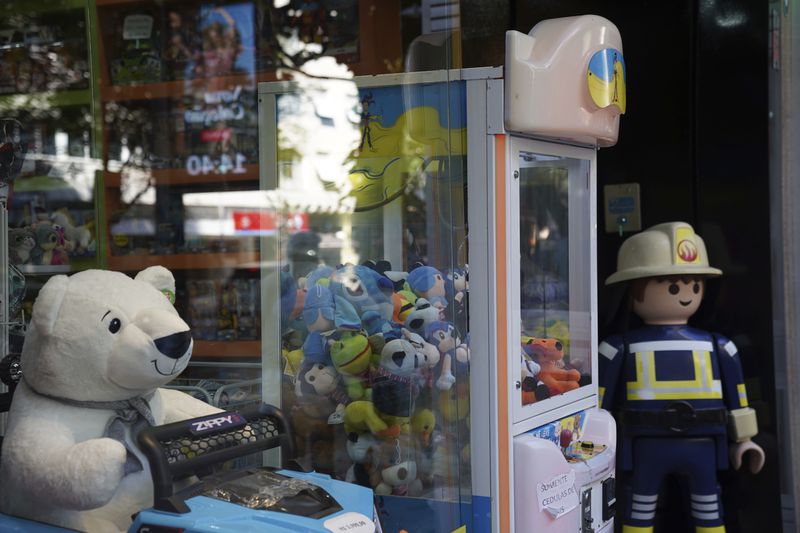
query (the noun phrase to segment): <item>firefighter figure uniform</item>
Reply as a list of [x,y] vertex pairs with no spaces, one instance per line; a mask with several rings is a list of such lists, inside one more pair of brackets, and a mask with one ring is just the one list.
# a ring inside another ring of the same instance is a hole
[[673,473],[687,476],[689,481],[691,514],[697,533],[720,533],[725,531],[716,471],[728,468],[730,445],[733,467],[738,468],[745,453],[749,451],[751,471],[757,472],[764,464],[763,450],[749,439],[757,433],[755,413],[748,405],[738,353],[735,344],[723,336],[690,327],[687,322],[701,304],[705,278],[720,275],[721,271],[709,266],[704,243],[688,224],[676,222],[655,226],[626,240],[618,253],[618,271],[607,279],[606,284],[628,281],[632,310],[645,322],[643,328],[607,338],[599,345],[600,399],[603,408],[616,413],[622,437],[620,447],[622,469],[628,472],[630,485],[626,490],[623,533],[647,533],[653,531],[659,489],[666,475]]

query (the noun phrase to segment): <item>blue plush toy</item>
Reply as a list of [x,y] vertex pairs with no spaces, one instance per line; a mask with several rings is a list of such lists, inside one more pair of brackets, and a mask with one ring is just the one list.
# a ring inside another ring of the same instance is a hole
[[331,275],[336,271],[333,267],[326,265],[319,265],[306,276],[305,288],[309,290],[313,287],[318,284],[327,286],[329,284]]
[[346,299],[334,295],[329,288],[322,285],[314,285],[308,289],[305,298],[303,312],[303,318],[309,331],[351,330],[356,331],[361,329],[361,321],[355,309]]
[[449,390],[455,382],[456,379],[452,372],[453,358],[455,358],[457,364],[469,364],[469,349],[467,344],[462,343],[455,328],[452,323],[444,321],[434,321],[427,325],[425,332],[425,337],[426,341],[436,347],[439,351],[441,355],[441,361],[442,367],[440,376],[436,383],[437,387],[441,390]]
[[386,320],[377,313],[373,311],[366,311],[362,317],[362,322],[363,328],[369,336],[376,335],[377,334],[394,338],[398,338],[401,334],[402,325],[394,322]]
[[457,267],[455,268],[449,269],[444,272],[445,280],[445,292],[446,298],[450,301],[454,301],[461,302],[465,296],[469,289],[468,276],[468,270]]
[[352,304],[356,311],[360,315],[369,310],[375,311],[386,320],[392,319],[393,307],[390,296],[393,290],[393,283],[387,278],[366,266],[358,265],[347,265],[337,270],[333,276],[330,285],[331,290],[336,296],[340,296]]
[[431,304],[440,309],[445,309],[447,305],[445,282],[443,275],[438,269],[428,266],[419,266],[409,273],[407,281],[412,291],[419,297],[427,299]]

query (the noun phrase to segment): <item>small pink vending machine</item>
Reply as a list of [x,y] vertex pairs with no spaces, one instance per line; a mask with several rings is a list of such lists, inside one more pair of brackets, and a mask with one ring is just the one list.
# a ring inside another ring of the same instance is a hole
[[[596,151],[616,143],[621,113],[625,112],[625,67],[619,30],[607,20],[592,15],[542,21],[526,35],[511,30],[506,35],[506,57],[503,80],[491,82],[503,96],[502,105],[489,99],[486,150],[487,171],[486,214],[481,206],[470,212],[470,220],[486,220],[489,263],[479,277],[491,280],[485,294],[490,319],[484,335],[474,334],[483,324],[473,324],[473,338],[491,338],[487,348],[493,355],[486,369],[491,377],[488,402],[494,466],[497,473],[491,521],[495,531],[583,533],[613,531],[615,502],[614,477],[616,427],[610,414],[597,408]],[[479,267],[470,261],[472,273]],[[473,297],[479,287],[473,282]],[[479,421],[473,409],[472,421]]]
[[303,460],[319,471],[374,488],[377,516],[385,532],[600,532],[613,530],[615,426],[610,414],[597,409],[596,150],[616,143],[620,116],[625,110],[625,69],[619,32],[611,22],[594,15],[542,21],[527,34],[508,32],[505,68],[445,70],[350,78],[320,62],[316,76],[259,85],[261,190],[246,199],[275,224],[260,233],[262,280],[262,397],[287,412]]
[[[504,78],[504,131],[495,133],[494,160],[496,175],[494,198],[494,246],[498,253],[494,279],[498,363],[496,369],[497,435],[499,491],[498,531],[584,533],[613,531],[615,504],[615,466],[616,426],[610,414],[597,408],[596,205],[596,149],[616,144],[620,117],[626,108],[625,70],[620,33],[612,23],[599,17],[585,16],[542,21],[526,35],[512,31],[507,33]],[[509,510],[510,523],[504,524],[503,515]],[[504,480],[506,455],[509,480]],[[506,485],[509,491],[508,501],[503,500]]]

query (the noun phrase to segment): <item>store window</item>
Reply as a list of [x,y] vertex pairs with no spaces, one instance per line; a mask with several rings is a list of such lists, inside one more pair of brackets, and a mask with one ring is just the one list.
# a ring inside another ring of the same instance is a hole
[[[380,497],[378,511],[389,528],[412,528],[415,511],[437,530],[450,531],[470,522],[471,469],[469,415],[469,227],[466,214],[466,83],[452,71],[466,64],[500,64],[503,32],[488,50],[474,44],[487,36],[474,29],[462,34],[459,2],[336,0],[313,2],[294,0],[35,0],[0,5],[0,120],[4,135],[25,147],[20,168],[2,190],[7,202],[11,291],[18,296],[5,316],[12,324],[6,351],[19,350],[36,293],[51,276],[99,267],[132,275],[153,264],[168,267],[176,278],[176,309],[193,330],[194,350],[191,364],[169,386],[222,409],[234,410],[269,402],[283,409],[295,436],[298,458],[321,473],[371,487]],[[269,455],[248,460],[249,466],[277,460]],[[476,52],[464,62],[463,48]]]

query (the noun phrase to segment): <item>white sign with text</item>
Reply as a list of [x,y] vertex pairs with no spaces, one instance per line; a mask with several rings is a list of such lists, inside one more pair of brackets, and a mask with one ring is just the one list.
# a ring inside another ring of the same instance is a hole
[[538,505],[540,511],[546,511],[555,519],[559,518],[579,505],[578,495],[575,486],[575,472],[570,469],[567,473],[560,474],[545,482],[537,483],[536,488]]

